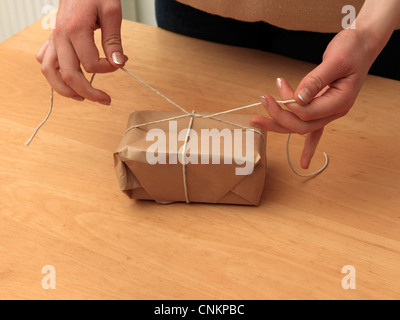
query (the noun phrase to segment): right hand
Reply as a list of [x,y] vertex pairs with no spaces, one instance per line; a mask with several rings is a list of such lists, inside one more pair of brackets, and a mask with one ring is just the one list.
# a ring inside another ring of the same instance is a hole
[[[80,101],[86,99],[107,105],[111,104],[111,97],[103,91],[93,88],[82,72],[81,65],[87,73],[104,73],[113,72],[123,67],[128,59],[123,53],[121,38],[122,13],[120,0],[60,0],[56,28],[35,56],[42,65],[41,70],[53,89],[61,95]],[[99,28],[102,32],[102,45],[106,58],[100,58],[99,51],[94,41],[94,31]]]

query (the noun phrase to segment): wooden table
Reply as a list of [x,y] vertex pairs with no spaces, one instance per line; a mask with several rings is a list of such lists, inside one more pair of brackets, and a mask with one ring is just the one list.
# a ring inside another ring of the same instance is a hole
[[[24,143],[47,112],[50,90],[33,55],[49,34],[39,22],[0,45],[0,148],[0,298],[49,299],[350,299],[400,298],[400,134],[399,82],[371,76],[367,80],[352,111],[346,117],[328,125],[310,171],[323,165],[322,150],[330,155],[330,165],[323,174],[313,179],[300,178],[292,173],[286,161],[284,135],[268,134],[269,171],[261,205],[257,207],[181,203],[166,205],[128,199],[119,189],[114,171],[112,155],[124,133],[129,113],[138,109],[174,110],[169,104],[121,71],[96,77],[94,85],[110,93],[113,99],[111,107],[88,102],[79,103],[56,95],[52,117],[28,149]],[[261,93],[277,94],[274,81],[277,76],[286,77],[294,87],[313,65],[262,52],[210,43],[174,34],[152,27],[125,21],[123,25],[124,47],[131,60],[126,67],[181,105],[201,111],[219,111],[256,102]],[[54,266],[56,273],[56,289],[44,290],[42,268],[47,265]],[[344,290],[342,267],[352,265],[356,272],[356,289]],[[291,152],[297,168],[304,138],[297,136],[292,139]],[[261,107],[250,112],[266,113]]]

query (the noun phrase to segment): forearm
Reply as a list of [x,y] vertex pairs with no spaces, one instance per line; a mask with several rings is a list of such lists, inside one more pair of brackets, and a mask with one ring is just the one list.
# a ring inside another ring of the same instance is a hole
[[388,42],[394,30],[400,26],[400,0],[366,0],[356,20],[356,26],[357,30],[365,35],[368,42],[369,50],[371,55],[371,59],[375,60],[376,58]]

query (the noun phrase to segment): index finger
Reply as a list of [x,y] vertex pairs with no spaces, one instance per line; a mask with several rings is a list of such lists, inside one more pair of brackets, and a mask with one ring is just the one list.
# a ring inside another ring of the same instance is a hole
[[108,105],[111,103],[111,99],[109,95],[102,91],[97,89],[93,88],[89,82],[85,77],[82,72],[80,67],[80,63],[72,45],[68,39],[64,38],[61,44],[58,39],[56,43],[59,61],[60,69],[61,74],[65,82],[76,92],[81,96],[91,101],[98,102]]
[[94,38],[94,31],[89,27],[84,27],[83,29],[79,29],[79,32],[73,32],[69,34],[70,40],[72,44],[78,58],[84,69],[89,73],[105,73],[112,72],[118,70],[105,58],[100,58],[99,51],[95,43]]

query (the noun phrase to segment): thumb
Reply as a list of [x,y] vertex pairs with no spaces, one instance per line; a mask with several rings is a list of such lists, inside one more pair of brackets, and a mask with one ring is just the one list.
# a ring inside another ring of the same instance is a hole
[[303,78],[295,92],[294,97],[297,103],[301,105],[307,105],[313,100],[315,96],[327,86],[335,81],[341,77],[342,73],[340,68],[333,61],[327,60],[322,62],[322,63]]
[[110,1],[109,4],[102,8],[99,18],[100,18],[100,24],[102,32],[102,43],[103,49],[108,61],[116,68],[120,68],[124,66],[127,59],[123,52],[122,42],[121,35],[122,13],[120,1]]

